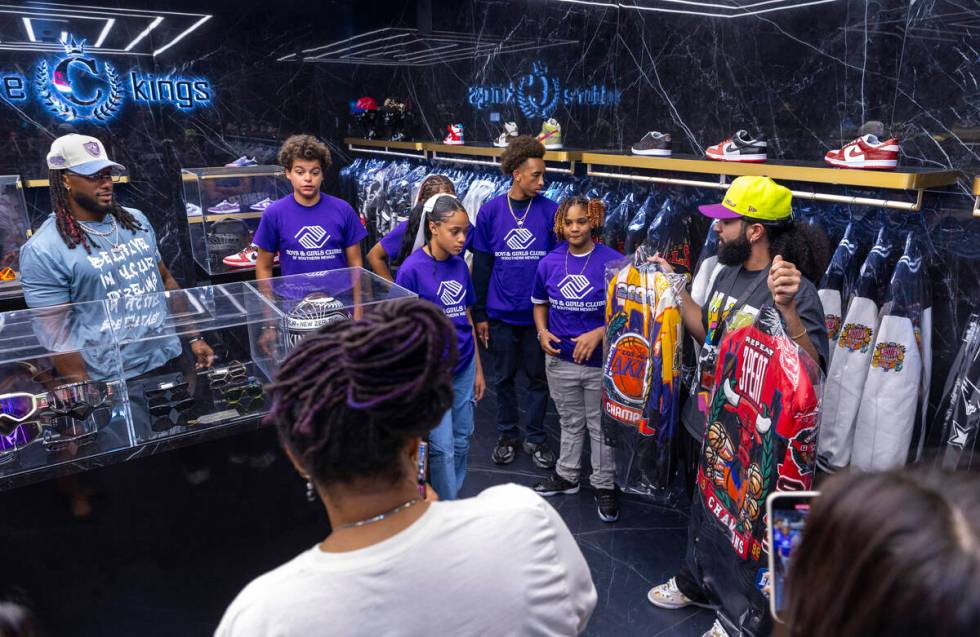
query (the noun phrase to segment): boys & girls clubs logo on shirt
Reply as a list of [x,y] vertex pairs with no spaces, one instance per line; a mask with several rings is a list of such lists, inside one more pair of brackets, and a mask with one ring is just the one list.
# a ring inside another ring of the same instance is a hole
[[126,75],[108,61],[101,62],[85,50],[85,40],[78,40],[69,35],[61,43],[66,54],[53,59],[41,58],[37,63],[30,83],[22,74],[14,72],[0,72],[0,98],[9,102],[25,102],[33,95],[46,110],[59,119],[68,122],[79,121],[108,122],[121,111],[127,100],[145,104],[168,104],[186,112],[210,104],[214,94],[209,80],[172,75],[157,77],[132,70]]
[[591,292],[594,288],[585,275],[577,274],[568,274],[558,284],[558,289],[565,299],[575,300],[579,300]]
[[444,306],[444,314],[449,318],[454,318],[466,315],[465,299],[466,291],[466,287],[460,282],[452,279],[442,281],[437,290],[436,294]]
[[294,236],[300,244],[300,245],[309,250],[314,250],[322,248],[326,243],[330,237],[322,227],[318,226],[304,226]]

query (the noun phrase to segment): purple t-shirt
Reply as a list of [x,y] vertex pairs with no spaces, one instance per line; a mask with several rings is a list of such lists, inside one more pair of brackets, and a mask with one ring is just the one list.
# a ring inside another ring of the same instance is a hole
[[418,294],[420,298],[431,302],[443,310],[446,316],[453,324],[457,334],[459,358],[453,373],[458,373],[467,367],[473,359],[475,349],[473,337],[473,329],[466,312],[475,302],[475,293],[467,264],[462,257],[452,256],[442,261],[438,261],[421,248],[408,256],[399,269],[396,278],[396,284]]
[[401,251],[402,243],[408,224],[408,220],[401,222],[382,238],[379,242],[384,250],[390,263],[396,260]]
[[291,194],[274,202],[265,210],[252,242],[266,251],[279,253],[282,275],[288,275],[337,269],[347,267],[345,249],[359,242],[368,235],[356,213],[348,203],[336,197],[321,193],[319,201],[311,207],[300,205]]
[[[549,303],[548,330],[561,340],[559,357],[572,362],[575,344],[571,339],[603,325],[605,320],[606,289],[605,280],[605,264],[623,259],[623,255],[608,246],[598,243],[588,255],[568,254],[568,244],[563,242],[538,263],[531,300],[536,304]],[[597,347],[592,356],[585,364],[592,367],[602,367],[602,347]]]
[[553,231],[555,213],[558,207],[557,203],[541,195],[536,196],[531,202],[529,210],[514,213],[519,217],[526,213],[523,226],[519,227],[508,207],[507,193],[486,202],[481,208],[477,218],[473,244],[473,250],[493,254],[494,260],[487,297],[487,313],[490,318],[514,325],[533,325],[533,308],[530,298],[538,263],[557,243]]

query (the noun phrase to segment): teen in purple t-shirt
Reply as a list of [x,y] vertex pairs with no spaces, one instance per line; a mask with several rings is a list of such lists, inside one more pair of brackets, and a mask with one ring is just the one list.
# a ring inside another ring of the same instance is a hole
[[[413,250],[413,244],[404,242],[405,235],[410,233],[411,241],[415,241],[422,212],[422,204],[436,194],[443,193],[455,195],[455,189],[452,181],[446,175],[432,174],[425,177],[420,184],[416,204],[409,213],[408,219],[398,224],[369,250],[367,260],[373,272],[390,281],[395,281],[391,271],[402,262]],[[472,236],[471,232],[466,235],[468,243]]]
[[578,493],[586,428],[590,436],[592,474],[589,479],[596,492],[598,515],[605,522],[617,521],[619,514],[614,479],[614,452],[605,442],[601,426],[602,350],[606,294],[605,264],[623,259],[623,254],[596,242],[604,217],[602,201],[571,197],[563,201],[556,214],[556,229],[565,242],[543,259],[538,266],[533,295],[535,323],[541,348],[547,355],[546,370],[549,389],[558,411],[561,425],[561,452],[553,474],[535,486],[535,491],[544,496]]
[[256,279],[272,278],[273,257],[278,252],[282,275],[288,275],[363,266],[360,243],[368,234],[351,206],[342,200],[320,192],[324,172],[330,167],[331,159],[327,147],[310,135],[296,135],[287,139],[280,150],[279,159],[293,188],[293,193],[273,203],[264,212],[252,242],[259,248],[256,266]]
[[[548,469],[554,466],[555,456],[545,442],[544,417],[548,399],[547,379],[544,368],[544,357],[536,340],[530,296],[538,262],[555,247],[556,241],[553,231],[556,203],[538,194],[544,185],[544,146],[531,136],[520,136],[512,140],[501,156],[501,170],[514,180],[508,193],[484,203],[477,217],[473,248],[473,274],[477,300],[474,311],[479,339],[493,356],[493,381],[497,397],[497,424],[498,440],[491,457],[495,464],[507,464],[513,461],[521,445],[537,466]],[[527,403],[522,415],[517,403],[515,380],[518,368],[522,368],[527,376]]]
[[442,194],[431,197],[424,205],[425,245],[411,254],[402,264],[398,271],[396,283],[441,308],[457,333],[458,357],[453,376],[454,396],[453,406],[429,435],[429,463],[431,483],[441,500],[455,499],[465,479],[470,441],[474,427],[474,402],[482,398],[485,386],[479,357],[475,351],[475,338],[470,309],[476,298],[467,265],[461,256],[469,229],[469,218],[459,201],[454,196]]

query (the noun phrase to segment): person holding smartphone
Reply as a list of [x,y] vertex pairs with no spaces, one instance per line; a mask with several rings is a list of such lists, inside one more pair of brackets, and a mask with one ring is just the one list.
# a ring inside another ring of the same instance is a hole
[[469,218],[461,203],[451,194],[435,194],[425,202],[421,219],[425,240],[423,247],[410,255],[399,269],[396,283],[441,308],[456,330],[459,357],[453,375],[453,404],[429,435],[429,472],[432,485],[441,500],[455,500],[465,480],[470,442],[474,429],[474,402],[483,399],[485,384],[480,359],[476,351],[471,309],[475,296],[467,265],[461,256],[469,229]]

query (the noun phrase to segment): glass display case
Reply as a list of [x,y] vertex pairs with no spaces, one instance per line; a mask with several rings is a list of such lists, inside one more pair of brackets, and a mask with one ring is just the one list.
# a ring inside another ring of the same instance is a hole
[[280,166],[263,165],[243,167],[182,168],[183,198],[188,225],[193,259],[204,271],[211,275],[254,268],[254,255],[249,253],[239,256],[242,251],[249,247],[263,212],[271,203],[292,192],[288,182],[282,178],[283,172]]
[[266,406],[262,386],[269,382],[276,358],[282,353],[268,348],[267,354],[262,350],[259,336],[275,331],[279,318],[263,299],[243,283],[177,290],[106,302],[117,340],[124,370],[136,444],[196,434],[212,428],[233,426],[251,420],[265,411]]
[[21,310],[0,314],[0,487],[12,477],[28,472],[73,464],[131,446],[133,441],[126,386],[122,381],[123,369],[118,348],[112,337],[110,320],[104,303],[99,301],[35,309]]
[[258,335],[253,352],[255,362],[268,376],[282,357],[309,334],[334,321],[356,318],[377,304],[417,297],[414,293],[390,282],[362,268],[346,268],[321,272],[294,275],[246,283],[266,302],[270,311],[277,319],[274,329],[263,326],[263,333]]
[[0,489],[151,454],[259,426],[269,406],[263,388],[271,380],[281,359],[305,337],[330,322],[355,318],[379,304],[412,298],[416,295],[358,267],[348,269],[170,291],[0,314]]
[[19,279],[19,249],[30,235],[28,214],[22,181],[18,175],[0,175],[0,300],[22,295]]

